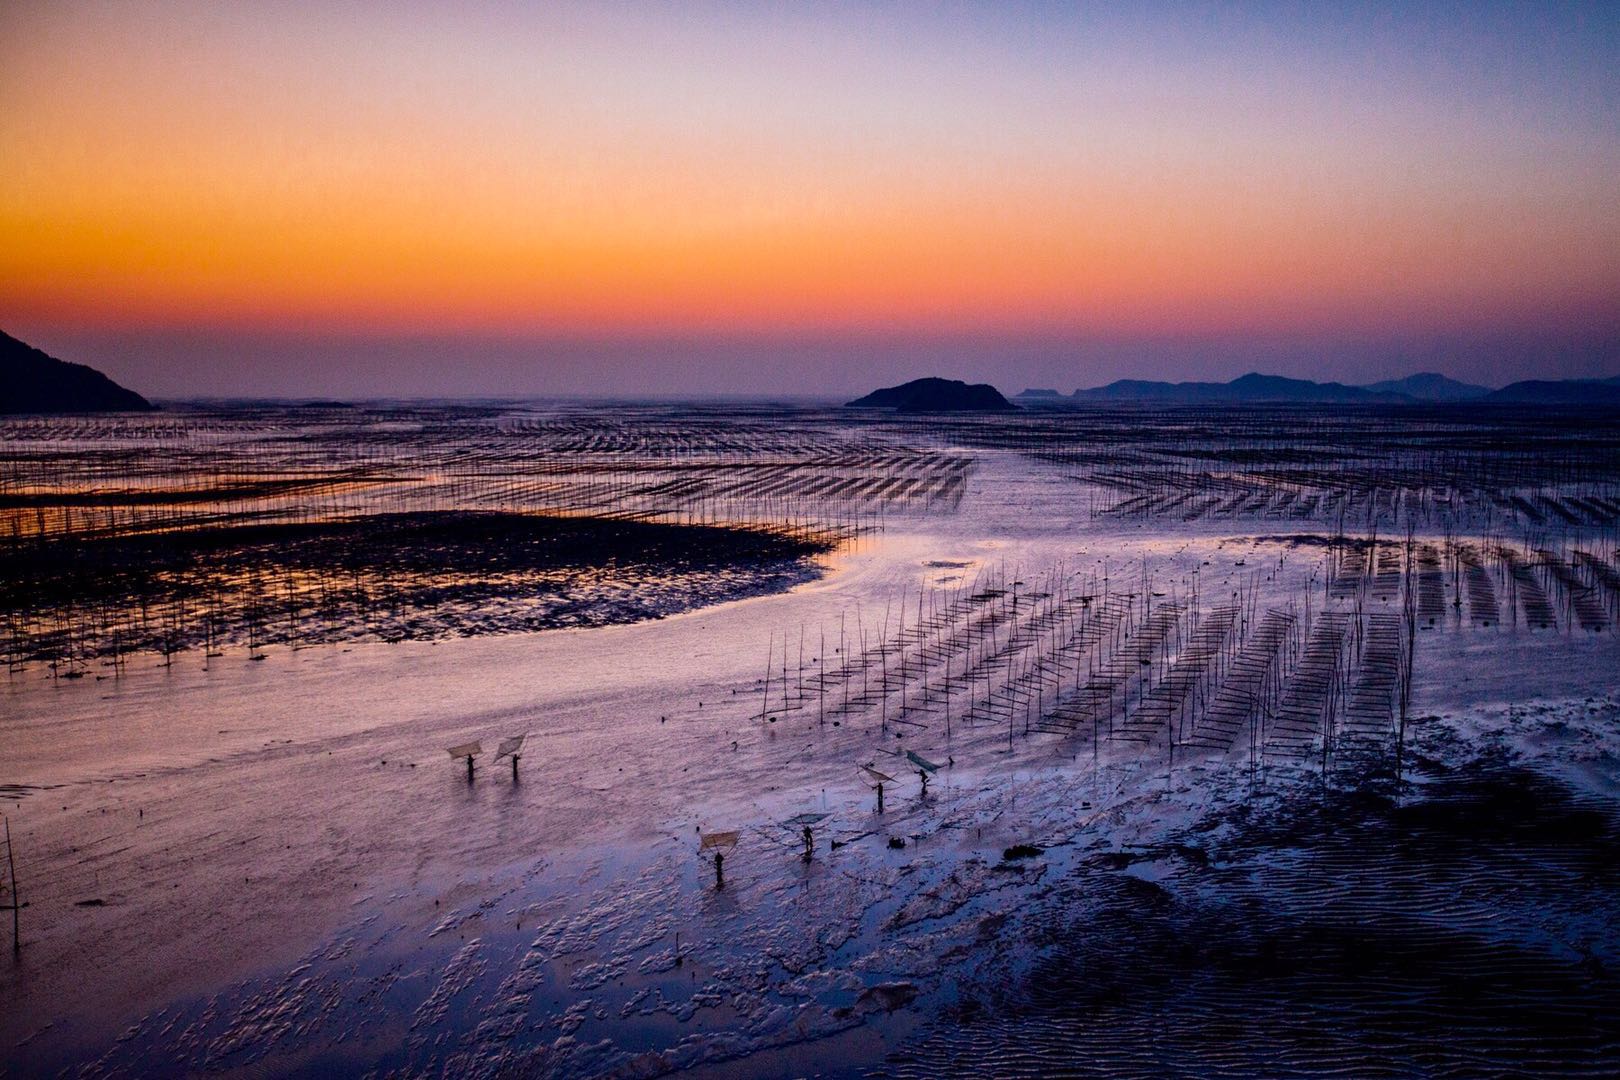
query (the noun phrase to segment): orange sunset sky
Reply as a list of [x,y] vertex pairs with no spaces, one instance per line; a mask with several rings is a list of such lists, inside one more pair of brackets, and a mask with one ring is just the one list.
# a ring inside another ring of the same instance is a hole
[[583,4],[24,3],[0,11],[0,327],[156,394],[835,393],[925,372],[1070,389],[1116,377],[1225,378],[1250,369],[1359,382],[1432,367],[1485,382],[1620,371],[1620,20],[1608,6],[1216,6]]

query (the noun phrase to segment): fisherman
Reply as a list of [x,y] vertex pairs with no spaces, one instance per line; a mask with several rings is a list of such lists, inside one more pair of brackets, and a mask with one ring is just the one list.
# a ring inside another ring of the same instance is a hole
[[716,851],[715,857],[716,885],[717,890],[723,890],[724,886],[723,869],[723,863],[724,859],[723,852]]
[[802,835],[805,846],[802,861],[808,863],[812,861],[813,853],[813,833],[809,824],[804,824],[802,831]]

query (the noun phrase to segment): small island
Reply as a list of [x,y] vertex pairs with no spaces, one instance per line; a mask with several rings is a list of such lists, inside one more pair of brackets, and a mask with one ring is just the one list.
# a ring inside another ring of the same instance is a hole
[[0,332],[0,414],[29,414],[148,411],[155,407],[139,394],[124,388],[102,373],[86,365],[61,361],[7,334]]
[[903,413],[990,411],[1016,411],[1016,407],[990,384],[969,384],[962,381],[932,377],[914,380],[897,386],[879,389],[848,403],[845,407],[869,409],[890,409]]

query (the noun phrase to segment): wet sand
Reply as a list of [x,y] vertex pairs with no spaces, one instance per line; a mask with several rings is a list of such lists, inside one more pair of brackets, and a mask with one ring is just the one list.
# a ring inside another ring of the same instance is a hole
[[[766,662],[844,621],[870,628],[924,590],[960,589],[985,574],[1032,589],[1055,573],[1169,594],[1198,569],[1205,606],[1250,585],[1328,605],[1320,551],[1206,524],[1191,532],[1091,519],[1061,471],[986,453],[957,513],[900,518],[829,560],[826,575],[791,589],[632,625],[421,642],[268,649],[268,660],[185,655],[168,669],[150,655],[116,679],[53,681],[37,666],[6,683],[0,737],[26,897],[24,962],[4,973],[16,1007],[0,1021],[18,1075],[202,1070],[493,1075],[864,1075],[934,1075],[963,1065],[994,1073],[1237,1075],[1600,1071],[1614,1059],[1615,1030],[1591,1005],[1612,995],[1619,917],[1613,875],[1620,746],[1614,634],[1449,623],[1419,632],[1404,780],[1277,759],[1256,770],[1245,747],[1169,760],[1151,745],[1024,732],[1004,722],[904,725],[872,708],[831,724],[787,682],[761,687]],[[445,746],[529,731],[519,782],[486,762],[471,786]],[[697,851],[701,832],[741,829],[722,892]],[[863,761],[894,771],[883,815],[854,767]],[[815,861],[800,862],[793,815],[820,812]],[[944,764],[923,799],[902,748]]]

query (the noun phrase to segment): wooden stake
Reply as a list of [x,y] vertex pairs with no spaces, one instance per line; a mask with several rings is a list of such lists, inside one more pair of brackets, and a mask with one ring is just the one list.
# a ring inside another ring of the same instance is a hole
[[774,661],[774,632],[769,642],[767,666],[764,681],[761,719],[767,718],[768,713],[768,702],[772,668]]
[[22,905],[18,888],[15,869],[13,845],[9,827],[9,817],[5,821],[5,835],[11,891],[11,906],[13,913],[14,956],[20,956],[20,909]]

